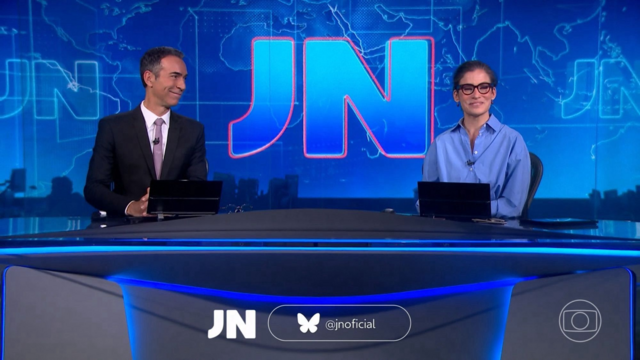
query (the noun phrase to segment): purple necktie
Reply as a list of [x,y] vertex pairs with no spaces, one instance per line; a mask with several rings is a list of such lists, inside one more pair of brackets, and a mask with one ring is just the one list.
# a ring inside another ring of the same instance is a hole
[[163,118],[159,118],[155,120],[155,131],[153,145],[153,154],[154,164],[156,175],[156,177],[159,181],[161,173],[163,160],[163,141],[162,126],[164,122]]

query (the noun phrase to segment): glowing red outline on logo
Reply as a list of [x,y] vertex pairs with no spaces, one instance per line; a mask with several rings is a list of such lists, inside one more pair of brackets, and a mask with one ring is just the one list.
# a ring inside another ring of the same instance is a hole
[[307,41],[321,40],[324,41],[347,41],[359,58],[361,62],[365,67],[374,83],[386,101],[390,101],[391,97],[391,74],[392,70],[391,63],[391,42],[397,39],[422,40],[427,40],[431,42],[431,99],[430,103],[431,113],[430,123],[431,135],[430,143],[434,141],[434,100],[435,78],[435,41],[433,37],[429,36],[410,36],[404,37],[399,36],[395,37],[391,37],[388,42],[389,50],[388,60],[389,62],[387,71],[388,75],[387,83],[389,88],[388,96],[384,91],[359,52],[353,43],[349,38],[341,37],[316,37],[304,39],[303,48],[303,148],[305,157],[314,159],[323,158],[340,159],[346,157],[348,149],[347,142],[348,144],[348,110],[347,103],[349,103],[377,147],[385,157],[392,158],[424,158],[425,155],[388,155],[380,145],[364,119],[353,102],[348,95],[345,96],[344,105],[344,153],[336,156],[326,155],[320,155],[316,156],[307,154],[306,133],[306,47]]
[[[236,159],[250,156],[262,151],[270,146],[278,140],[287,128],[288,125],[292,116],[295,97],[295,69],[296,65],[295,60],[295,40],[290,37],[256,37],[252,39],[251,48],[251,103],[247,112],[241,117],[230,122],[228,126],[228,152],[230,157]],[[289,40],[292,44],[292,93],[291,106],[287,120],[279,134],[274,139],[264,146],[260,148],[245,154],[238,155],[232,154],[232,125],[241,121],[249,115],[253,109],[255,96],[254,81],[255,72],[254,61],[254,43],[261,40]]]

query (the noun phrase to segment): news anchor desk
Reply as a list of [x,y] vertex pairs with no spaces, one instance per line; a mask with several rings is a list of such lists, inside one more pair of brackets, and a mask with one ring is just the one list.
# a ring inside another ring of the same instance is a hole
[[238,213],[160,221],[113,219],[96,222],[81,218],[35,219],[0,219],[2,284],[2,359],[521,359],[633,359],[636,333],[636,275],[640,270],[640,227],[637,223],[602,221],[595,226],[580,229],[558,226],[553,230],[521,226],[517,221],[504,225],[466,223],[366,211],[292,209]]

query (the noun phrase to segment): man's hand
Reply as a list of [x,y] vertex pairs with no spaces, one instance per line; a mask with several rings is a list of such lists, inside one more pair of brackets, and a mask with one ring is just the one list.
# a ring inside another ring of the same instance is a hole
[[139,199],[138,201],[134,201],[130,203],[126,210],[127,215],[136,217],[140,217],[153,216],[146,213],[147,209],[149,196],[149,188],[147,188],[146,194]]

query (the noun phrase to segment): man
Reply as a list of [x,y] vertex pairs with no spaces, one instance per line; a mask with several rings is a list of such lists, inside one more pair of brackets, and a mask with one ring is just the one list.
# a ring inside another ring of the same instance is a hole
[[207,174],[205,155],[204,127],[201,123],[171,111],[171,107],[177,105],[184,90],[187,72],[183,53],[170,47],[158,47],[147,50],[140,62],[140,75],[146,94],[143,102],[133,110],[105,117],[99,123],[92,157],[90,161],[84,193],[86,201],[96,208],[105,211],[110,215],[146,216],[150,182],[155,179],[166,180],[206,180]]

